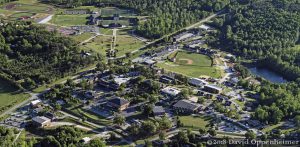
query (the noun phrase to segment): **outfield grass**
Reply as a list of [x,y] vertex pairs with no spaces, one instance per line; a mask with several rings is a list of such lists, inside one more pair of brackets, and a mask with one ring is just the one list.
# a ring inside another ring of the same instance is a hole
[[87,21],[87,17],[90,15],[54,15],[50,22],[57,25],[64,26],[83,25],[86,25]]
[[6,110],[10,107],[16,104],[21,102],[30,97],[30,95],[29,94],[19,93],[17,88],[12,85],[6,81],[1,79],[0,80],[0,113],[1,113]]
[[205,116],[180,116],[179,119],[183,124],[183,127],[188,128],[196,129],[203,128],[207,128],[206,126],[209,124],[212,119],[211,117]]
[[208,76],[216,78],[220,78],[222,75],[222,71],[217,68],[212,66],[212,61],[208,56],[199,54],[183,52],[179,52],[176,57],[176,63],[167,61],[160,63],[157,64],[158,67],[163,68],[168,71],[170,71],[182,74],[191,77],[195,77]]
[[75,41],[79,43],[90,38],[96,34],[90,33],[83,33],[79,35],[70,36],[71,38],[75,40]]

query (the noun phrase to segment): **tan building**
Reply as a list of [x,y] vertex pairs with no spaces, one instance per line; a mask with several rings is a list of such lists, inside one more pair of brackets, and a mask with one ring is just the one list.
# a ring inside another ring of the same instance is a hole
[[32,121],[35,126],[40,127],[45,127],[50,125],[51,124],[51,120],[49,118],[42,116],[38,116],[33,118],[32,117]]
[[116,98],[113,98],[109,100],[108,100],[107,104],[108,106],[116,109],[120,111],[122,111],[128,108],[128,107],[130,103],[130,102],[125,99],[118,97],[114,97]]

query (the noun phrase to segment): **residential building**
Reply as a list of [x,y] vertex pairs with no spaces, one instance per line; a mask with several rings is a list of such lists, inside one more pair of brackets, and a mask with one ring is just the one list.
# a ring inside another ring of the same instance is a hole
[[175,88],[171,87],[167,87],[161,90],[162,94],[174,97],[176,97],[181,91]]
[[222,88],[220,87],[218,87],[214,85],[205,85],[203,90],[214,94],[220,94],[222,92]]
[[128,107],[130,103],[130,102],[123,98],[117,97],[115,97],[113,98],[109,100],[108,100],[107,104],[108,106],[118,110],[118,111],[122,111],[128,108]]
[[182,113],[195,113],[199,111],[201,107],[201,105],[196,103],[194,103],[188,100],[182,100],[178,101],[175,105],[174,103],[173,107],[177,112]]
[[32,117],[32,121],[35,126],[40,127],[45,127],[50,125],[51,124],[51,120],[48,118],[44,116],[38,116],[33,118]]

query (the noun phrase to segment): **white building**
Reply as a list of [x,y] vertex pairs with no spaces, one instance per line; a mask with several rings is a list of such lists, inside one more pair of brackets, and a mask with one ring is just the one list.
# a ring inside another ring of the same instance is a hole
[[181,91],[175,88],[171,87],[167,87],[161,90],[162,93],[170,96],[174,96],[174,97],[178,95]]
[[41,103],[41,100],[37,99],[38,100],[34,100],[30,102],[30,105],[33,107],[35,107]]

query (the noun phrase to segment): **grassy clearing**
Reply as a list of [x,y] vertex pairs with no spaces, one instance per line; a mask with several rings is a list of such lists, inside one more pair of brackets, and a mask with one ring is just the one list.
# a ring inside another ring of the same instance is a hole
[[92,51],[96,53],[99,53],[105,56],[106,52],[104,51],[111,48],[112,37],[108,36],[98,36],[92,40],[84,45],[83,44],[82,49],[86,50],[87,51]]
[[129,21],[127,20],[121,20],[117,21],[111,20],[102,20],[101,23],[103,25],[108,25],[112,23],[117,23],[122,25],[129,26]]
[[16,20],[21,18],[22,17],[31,17],[35,15],[35,13],[25,12],[17,12],[19,13],[15,13],[9,16],[9,19],[12,20]]
[[204,75],[206,76],[210,76],[216,78],[220,78],[222,75],[222,71],[212,66],[212,61],[208,56],[204,55],[191,53],[183,52],[179,52],[176,57],[176,63],[167,61],[162,63],[158,63],[157,66],[161,68],[164,68],[165,70],[174,72],[182,74],[187,76],[194,77],[199,77]]
[[262,128],[262,132],[266,133],[269,132],[274,129],[279,127],[283,125],[284,122],[281,122],[275,125],[270,125],[266,127],[263,129]]
[[79,35],[70,36],[71,38],[75,40],[75,41],[79,43],[92,37],[93,36],[95,35],[91,33],[83,33]]
[[179,119],[183,124],[184,127],[187,128],[197,129],[202,128],[206,128],[207,125],[211,123],[209,122],[213,119],[211,117],[203,116],[180,116]]
[[106,35],[113,35],[113,30],[108,28],[100,28],[100,33]]
[[57,25],[64,26],[83,25],[86,25],[87,21],[87,17],[90,15],[54,15],[50,22]]
[[145,45],[142,41],[138,40],[135,38],[128,35],[119,35],[118,37],[117,35],[116,44],[116,48],[118,51],[117,53],[117,57],[124,55],[125,55],[126,52],[131,52],[135,50],[140,48]]
[[107,8],[102,8],[101,11],[101,15],[106,17],[109,16],[113,16],[115,14],[119,14],[121,16],[134,16],[136,15],[133,10],[121,9],[114,7],[105,7]]
[[98,122],[99,124],[106,125],[110,125],[112,122],[110,120],[106,120],[106,119],[98,115],[94,114],[93,113],[88,111],[81,108],[74,108],[76,109],[71,109],[69,110],[76,114],[80,116],[82,119],[82,117],[86,117],[88,119],[94,120]]
[[10,107],[25,100],[30,96],[29,94],[19,93],[17,88],[12,85],[6,81],[1,79],[0,80],[0,113],[6,110]]

